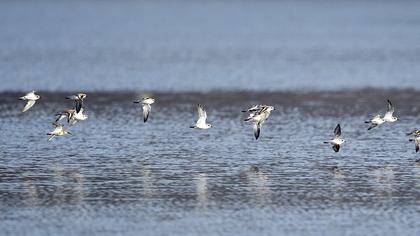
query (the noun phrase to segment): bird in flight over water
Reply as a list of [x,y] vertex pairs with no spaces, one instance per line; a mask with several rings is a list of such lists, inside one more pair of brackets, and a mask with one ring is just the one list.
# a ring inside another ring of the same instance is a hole
[[330,144],[331,144],[333,149],[335,152],[339,152],[340,148],[340,147],[345,141],[341,136],[341,128],[340,124],[337,124],[336,128],[334,130],[334,137],[330,140],[323,143]]
[[211,128],[212,126],[213,125],[209,124],[206,123],[207,115],[206,111],[204,109],[203,105],[199,104],[197,106],[198,115],[198,119],[195,125],[191,126],[190,127],[190,128],[207,129]]
[[146,97],[139,101],[134,101],[134,103],[140,103],[142,106],[143,114],[143,118],[144,122],[147,122],[149,116],[151,111],[151,103],[152,105],[155,101],[155,99],[148,97]]
[[25,106],[22,111],[23,112],[25,112],[31,108],[35,104],[38,99],[40,99],[40,95],[35,94],[35,91],[32,91],[26,94],[26,95],[19,98],[21,100],[27,101],[26,105]]

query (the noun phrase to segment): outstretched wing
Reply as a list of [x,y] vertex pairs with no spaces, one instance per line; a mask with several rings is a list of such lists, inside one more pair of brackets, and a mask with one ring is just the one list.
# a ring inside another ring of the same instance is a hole
[[341,135],[341,128],[340,124],[337,124],[336,128],[334,129],[334,133],[336,137],[342,136]]
[[144,121],[145,122],[147,121],[151,110],[151,106],[148,104],[143,104],[142,107],[143,111],[143,115]]
[[256,139],[257,141],[260,135],[261,125],[260,123],[254,123],[253,127],[254,135]]
[[76,95],[70,95],[72,96],[67,96],[66,99],[75,100],[79,99],[78,98],[78,96]]
[[341,145],[333,145],[332,147],[335,152],[339,152],[340,146]]
[[395,110],[395,109],[390,100],[387,100],[388,104],[387,114],[388,113],[393,114]]
[[25,106],[22,111],[22,112],[26,112],[28,110],[34,105],[36,101],[34,100],[28,100]]
[[198,116],[197,126],[199,124],[204,124],[206,123],[207,115],[205,110],[204,109],[203,105],[199,104],[197,106],[198,114],[199,118]]
[[416,138],[415,141],[415,148],[416,152],[418,152],[420,148],[420,139],[418,138]]
[[75,109],[76,107],[76,113],[79,113],[82,108],[83,104],[83,100],[76,100],[76,104]]
[[254,112],[260,110],[261,106],[262,105],[254,105],[250,107],[245,110],[241,111],[244,112]]

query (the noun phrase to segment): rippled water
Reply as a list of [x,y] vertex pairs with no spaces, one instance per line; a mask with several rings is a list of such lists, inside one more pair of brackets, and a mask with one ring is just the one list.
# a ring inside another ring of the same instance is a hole
[[218,89],[229,90],[317,90],[356,89],[368,87],[387,88],[419,88],[420,60],[420,1],[187,1],[62,1],[40,0],[36,1],[0,1],[0,91],[40,90],[61,91],[78,90],[103,91],[143,89],[158,91],[210,91]]
[[[44,97],[27,113],[19,113],[24,104],[16,99],[21,93],[0,93],[0,155],[0,226],[2,235],[246,235],[326,235],[419,235],[420,170],[413,144],[407,141],[405,134],[419,124],[417,101],[420,93],[408,90],[361,90],[345,92],[277,92],[154,93],[157,100],[147,124],[142,123],[139,108],[131,102],[139,94],[131,93],[89,93],[85,105],[90,119],[70,127],[71,135],[48,142],[46,134],[51,128],[54,113],[72,105],[63,98],[68,94],[40,92]],[[272,104],[277,108],[264,125],[260,140],[254,140],[251,127],[242,121],[243,115],[239,110],[255,103]],[[387,98],[393,99],[400,120],[392,125],[387,124],[368,132],[363,122],[371,114],[385,111]],[[195,119],[195,105],[199,102],[205,104],[213,129],[204,131],[187,128]],[[344,137],[348,141],[337,154],[322,141],[331,137],[336,123],[341,123]]]

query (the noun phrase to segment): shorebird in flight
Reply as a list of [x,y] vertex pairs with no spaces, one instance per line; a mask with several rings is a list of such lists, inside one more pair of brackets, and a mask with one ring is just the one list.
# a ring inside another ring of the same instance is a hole
[[392,123],[398,120],[398,118],[394,116],[395,108],[392,104],[390,100],[387,100],[388,104],[388,108],[386,114],[385,112],[384,118],[385,122],[389,122]]
[[54,129],[54,130],[46,134],[50,136],[48,140],[49,141],[51,141],[54,137],[59,136],[63,136],[70,133],[69,131],[65,130],[63,125],[56,122],[53,123]]
[[198,119],[195,125],[191,126],[190,127],[190,128],[207,129],[211,128],[212,126],[213,125],[209,124],[206,123],[207,115],[206,111],[204,109],[203,105],[199,104],[197,106],[198,115]]
[[142,105],[143,115],[143,119],[145,123],[148,119],[149,115],[151,111],[151,103],[152,105],[155,101],[155,99],[148,97],[146,97],[139,101],[134,101],[134,103],[139,103]]
[[21,100],[27,101],[26,105],[25,106],[22,111],[23,112],[25,112],[31,108],[35,104],[38,99],[40,99],[40,95],[35,94],[35,91],[32,91],[26,94],[26,95],[19,98]]
[[262,105],[257,105],[248,109],[247,111],[251,112],[249,115],[244,121],[253,123],[253,126],[254,136],[257,141],[259,139],[262,124],[266,121],[270,114],[270,112],[276,109],[272,106]]
[[80,112],[76,112],[76,110],[74,109],[69,109],[55,115],[57,116],[56,122],[58,122],[63,119],[66,118],[67,118],[67,122],[72,124],[73,125],[79,121],[82,121],[87,119],[88,117],[87,115],[83,114],[84,110],[85,109],[81,108]]
[[387,100],[388,104],[387,111],[383,117],[382,117],[379,115],[374,116],[370,121],[366,121],[364,122],[371,125],[368,128],[368,130],[370,130],[386,122],[392,123],[398,120],[398,118],[394,116],[395,107],[392,104],[390,100]]
[[379,114],[375,116],[369,121],[365,121],[365,123],[370,124],[370,127],[369,125],[368,130],[370,130],[384,123],[385,122],[384,118],[382,118]]
[[335,152],[339,152],[340,148],[340,147],[345,141],[341,136],[341,128],[340,124],[337,124],[336,128],[334,130],[334,137],[330,140],[323,143],[330,144],[331,144],[333,149]]
[[79,93],[75,95],[72,95],[65,98],[67,99],[74,100],[75,102],[75,108],[77,113],[80,112],[80,111],[83,106],[83,101],[87,96],[87,95],[83,93]]

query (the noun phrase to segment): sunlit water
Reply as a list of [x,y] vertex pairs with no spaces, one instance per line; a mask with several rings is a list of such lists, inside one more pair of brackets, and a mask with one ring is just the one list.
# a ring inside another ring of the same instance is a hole
[[[0,93],[0,155],[0,226],[2,235],[280,235],[419,235],[420,167],[415,161],[419,156],[404,134],[419,125],[417,99],[420,93],[411,91],[365,91],[318,93],[250,93],[236,92],[214,93],[155,93],[156,100],[148,123],[143,123],[138,106],[131,101],[139,94],[129,93],[89,93],[85,103],[89,119],[68,128],[73,134],[48,142],[46,133],[52,128],[53,114],[73,105],[64,98],[67,93],[41,93],[43,98],[27,113],[19,113],[24,104],[16,99],[21,93]],[[254,140],[251,126],[244,123],[241,109],[257,102],[273,105],[277,108],[263,127],[260,140]],[[368,131],[364,122],[372,114],[385,111],[387,97],[395,103],[400,121]],[[203,131],[188,128],[196,120],[195,105],[199,102],[206,105],[212,129]],[[346,142],[338,154],[322,141],[331,137],[336,123],[341,123]]]

